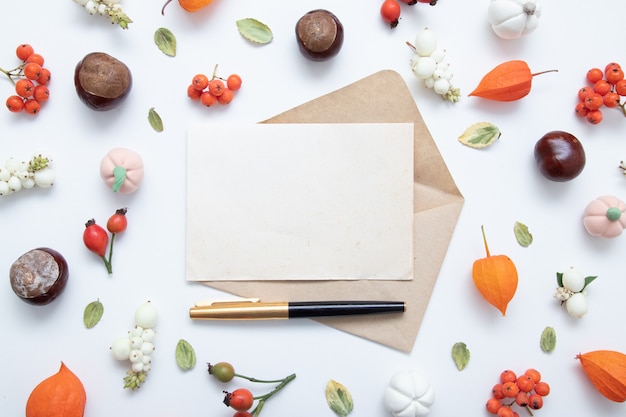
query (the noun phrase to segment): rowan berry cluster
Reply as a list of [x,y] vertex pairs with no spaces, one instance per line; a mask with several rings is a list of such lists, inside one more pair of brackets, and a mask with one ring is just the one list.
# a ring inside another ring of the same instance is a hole
[[541,375],[536,369],[528,369],[521,376],[517,376],[515,372],[511,370],[506,370],[501,373],[499,382],[492,387],[492,397],[487,401],[486,405],[487,411],[500,417],[519,417],[519,413],[512,408],[514,405],[531,410],[537,410],[543,408],[543,398],[549,394],[550,390],[550,385],[541,380]]
[[195,75],[187,89],[187,96],[193,100],[198,101],[205,106],[210,107],[216,104],[221,104],[225,105],[230,103],[234,97],[234,92],[240,89],[242,82],[241,77],[236,74],[231,74],[225,79],[217,76],[217,65],[216,65],[211,78],[202,73]]
[[[236,377],[247,380],[254,383],[277,384],[272,390],[262,395],[254,396],[250,390],[246,388],[238,388],[232,391],[222,391],[225,395],[223,402],[226,406],[235,410],[233,417],[258,417],[266,401],[285,387],[290,382],[295,379],[296,375],[291,374],[281,379],[275,379],[267,380],[250,377],[236,373],[234,368],[229,362],[219,362],[215,364],[208,364],[208,373],[221,382],[226,383],[231,381]],[[256,400],[256,406],[252,408],[255,403]]]
[[36,114],[40,111],[42,104],[48,100],[50,93],[47,86],[51,78],[51,74],[50,70],[44,67],[44,60],[43,56],[35,52],[32,46],[28,44],[21,44],[16,49],[16,57],[22,61],[17,67],[10,70],[0,68],[0,72],[4,73],[14,86],[16,94],[9,96],[6,101],[6,105],[9,110],[16,113],[24,111],[30,114]]
[[609,108],[620,108],[625,116],[626,116],[626,99],[622,104],[621,100],[626,94],[626,81],[623,70],[619,64],[613,62],[606,65],[604,71],[599,68],[591,68],[586,75],[586,79],[590,84],[579,89],[578,94],[579,101],[576,106],[575,110],[578,116],[583,117],[591,124],[599,124],[603,119],[602,106]]

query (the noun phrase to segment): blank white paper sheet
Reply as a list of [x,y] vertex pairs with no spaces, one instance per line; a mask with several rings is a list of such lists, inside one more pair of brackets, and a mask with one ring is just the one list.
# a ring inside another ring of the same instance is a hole
[[409,123],[351,124],[255,124],[198,126],[189,130],[187,148],[187,179],[186,276],[191,281],[245,280],[404,280],[413,278],[413,196],[414,126]]

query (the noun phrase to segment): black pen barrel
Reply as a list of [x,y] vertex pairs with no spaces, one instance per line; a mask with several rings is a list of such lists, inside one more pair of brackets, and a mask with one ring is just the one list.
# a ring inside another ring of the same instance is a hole
[[309,302],[290,302],[288,306],[288,312],[289,318],[306,318],[323,317],[372,314],[391,313],[400,313],[405,311],[405,302],[375,301],[329,301],[319,302],[311,301]]

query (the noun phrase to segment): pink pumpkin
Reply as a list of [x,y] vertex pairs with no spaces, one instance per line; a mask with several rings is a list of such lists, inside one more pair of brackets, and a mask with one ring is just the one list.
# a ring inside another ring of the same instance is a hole
[[114,192],[118,192],[124,194],[136,191],[142,182],[144,175],[144,166],[143,161],[139,154],[131,150],[124,148],[114,148],[107,153],[101,162],[100,169],[100,175],[105,182]]
[[618,198],[614,196],[605,195],[597,198],[588,204],[584,211],[583,218],[583,223],[586,230],[590,235],[605,238],[613,238],[621,235],[626,225],[626,204]]

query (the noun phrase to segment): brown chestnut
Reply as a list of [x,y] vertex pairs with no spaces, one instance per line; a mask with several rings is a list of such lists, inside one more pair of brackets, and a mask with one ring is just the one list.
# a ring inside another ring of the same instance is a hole
[[296,25],[295,32],[300,51],[307,58],[314,61],[322,61],[327,60],[337,55],[340,50],[343,43],[344,33],[343,26],[337,17],[332,13],[323,9],[317,9],[308,12],[299,19]]
[[49,248],[41,247],[29,251],[20,256],[12,265],[9,272],[11,286],[16,295],[26,302],[35,305],[44,305],[49,303],[55,299],[65,288],[68,278],[68,267],[65,258],[58,252]]
[[570,133],[562,131],[552,131],[545,134],[536,144],[534,150],[534,157],[541,173],[548,179],[553,181],[562,182],[571,180],[578,176],[582,171],[586,162],[586,158],[584,149],[581,143],[575,136]]
[[105,53],[99,52],[94,52],[86,55],[75,67],[74,82],[77,93],[82,102],[92,109],[100,111],[108,110],[113,108],[120,104],[126,97],[131,90],[132,82],[132,77],[129,68],[123,63],[117,59]]

